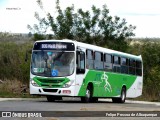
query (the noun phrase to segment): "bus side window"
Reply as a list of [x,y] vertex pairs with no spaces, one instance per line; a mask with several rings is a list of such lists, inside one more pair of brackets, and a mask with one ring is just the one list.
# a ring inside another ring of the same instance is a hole
[[112,55],[106,54],[104,54],[104,70],[107,71],[112,71]]
[[94,65],[94,69],[99,70],[103,70],[103,53],[99,52],[95,52],[94,56],[95,54]]
[[93,69],[94,67],[93,68],[94,63],[93,65],[94,61],[94,54],[92,50],[86,50],[86,68],[89,69]]
[[135,71],[136,63],[134,59],[129,59],[129,74],[135,75]]
[[120,63],[120,57],[116,56],[114,56],[113,59],[113,71],[116,72],[120,73],[121,72]]
[[76,59],[77,65],[77,74],[82,73],[82,74],[85,73],[85,53],[81,51],[77,51],[77,61]]
[[136,75],[141,76],[142,76],[142,65],[141,61],[136,61]]
[[128,59],[123,57],[121,57],[121,73],[129,74],[128,73]]

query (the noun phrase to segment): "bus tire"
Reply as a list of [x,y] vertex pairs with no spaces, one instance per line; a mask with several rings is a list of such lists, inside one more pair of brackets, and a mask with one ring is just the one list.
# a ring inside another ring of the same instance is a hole
[[125,103],[126,97],[126,89],[127,88],[123,87],[121,92],[120,103]]
[[124,86],[121,91],[121,95],[120,98],[112,98],[112,101],[115,103],[125,103],[126,97],[126,88]]
[[54,102],[55,101],[55,97],[50,95],[51,96],[45,96],[47,97],[47,101],[50,102]]
[[90,85],[88,85],[86,91],[85,97],[81,97],[81,101],[87,103],[91,102],[92,100],[92,89]]

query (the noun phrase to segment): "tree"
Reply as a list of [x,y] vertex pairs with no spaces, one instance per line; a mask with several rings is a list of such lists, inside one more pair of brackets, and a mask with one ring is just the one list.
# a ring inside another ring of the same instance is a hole
[[[112,49],[123,51],[125,51],[128,49],[128,45],[130,41],[129,38],[135,35],[133,32],[134,31],[136,27],[132,25],[127,25],[127,23],[125,19],[120,19],[120,17],[116,16],[113,17],[109,15],[109,10],[106,5],[103,5],[103,9],[102,10],[93,5],[90,11],[83,11],[82,9],[78,9],[77,12],[74,12],[74,4],[70,7],[68,7],[64,10],[61,9],[59,4],[59,0],[57,0],[56,3],[56,9],[58,14],[57,16],[53,16],[49,13],[47,13],[47,19],[45,18],[40,18],[38,13],[36,11],[35,16],[38,21],[39,21],[39,25],[35,24],[32,28],[29,24],[28,27],[29,29],[40,35],[44,34],[49,27],[50,27],[53,32],[54,37],[57,39],[65,39],[63,38],[71,39],[75,39],[75,40],[91,44],[100,45],[98,46],[108,47]],[[44,10],[43,5],[41,0],[37,0],[37,2],[40,8]]]

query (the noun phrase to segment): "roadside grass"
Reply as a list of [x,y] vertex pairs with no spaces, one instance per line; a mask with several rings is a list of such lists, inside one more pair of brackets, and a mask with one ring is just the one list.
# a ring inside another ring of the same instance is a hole
[[40,96],[34,96],[29,94],[29,88],[28,84],[25,84],[19,80],[16,79],[12,80],[6,80],[8,79],[2,81],[1,79],[0,86],[0,98],[37,98]]
[[28,88],[28,87],[18,80],[14,79],[15,80],[7,80],[7,79],[3,81],[3,83],[1,79],[0,88],[0,97],[29,97]]
[[132,100],[145,101],[156,102],[160,102],[160,99],[159,99],[155,96],[152,95],[152,96],[147,95],[147,96],[142,95],[142,96],[136,98],[132,98],[128,100]]
[[141,96],[137,98],[135,98],[135,100],[146,101],[156,102],[160,102],[160,96],[155,93],[151,94],[147,94],[147,93],[144,89],[142,96]]

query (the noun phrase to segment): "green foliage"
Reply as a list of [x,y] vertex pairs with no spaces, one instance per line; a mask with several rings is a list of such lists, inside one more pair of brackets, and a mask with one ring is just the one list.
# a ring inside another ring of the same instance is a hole
[[[68,7],[64,10],[62,10],[59,4],[59,0],[57,0],[56,3],[56,9],[58,13],[58,15],[57,16],[53,16],[49,13],[46,14],[47,18],[40,18],[39,14],[36,11],[35,16],[38,21],[39,21],[39,25],[35,24],[32,29],[32,27],[28,24],[28,28],[35,33],[37,33],[36,37],[36,41],[38,39],[43,39],[43,37],[37,37],[38,34],[43,35],[47,30],[50,27],[56,39],[65,39],[63,38],[71,39],[75,39],[75,40],[83,42],[97,45],[102,46],[107,46],[112,49],[123,51],[126,51],[130,42],[129,38],[134,35],[133,31],[134,31],[136,27],[131,25],[127,25],[127,23],[125,19],[121,19],[117,16],[113,17],[109,15],[109,10],[106,5],[103,5],[103,6],[102,10],[93,5],[90,11],[83,11],[82,9],[78,9],[75,13],[74,6],[73,4],[71,7]],[[44,10],[42,1],[38,0],[37,2],[39,6],[42,10]]]
[[44,40],[45,38],[45,36],[44,35],[35,33],[34,35],[34,39],[35,41],[38,40]]
[[31,49],[32,45],[30,43],[20,44],[19,45],[15,43],[11,42],[0,42],[0,67],[0,79],[8,79],[10,80],[17,79],[25,83],[27,83],[29,79],[29,75],[30,63],[30,56],[28,62],[25,62],[25,55],[27,50],[30,49]]
[[160,44],[155,42],[154,43],[150,42],[148,42],[142,45],[143,51],[142,56],[143,54],[144,67],[145,65],[144,74],[144,84],[148,86],[144,86],[147,88],[145,88],[148,93],[148,94],[152,94],[155,95],[156,99],[158,97],[160,98],[160,71],[159,73],[160,69]]

